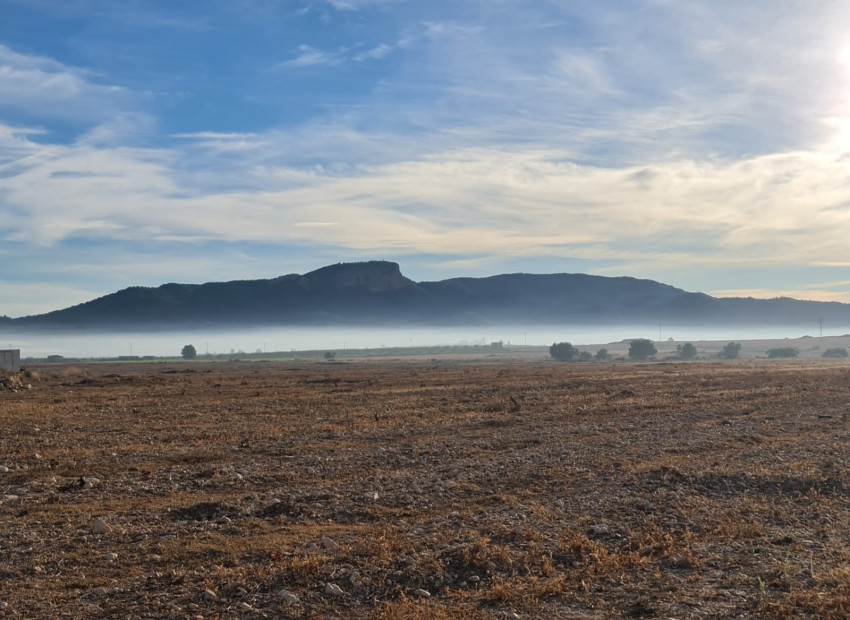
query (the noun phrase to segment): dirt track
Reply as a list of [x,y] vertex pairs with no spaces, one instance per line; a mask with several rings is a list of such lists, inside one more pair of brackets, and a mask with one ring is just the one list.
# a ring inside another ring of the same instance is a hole
[[42,369],[29,390],[0,393],[0,467],[0,530],[0,617],[273,618],[608,618],[849,617],[850,613],[850,421],[850,366],[845,362],[649,364],[492,364],[451,362],[324,364],[136,364]]

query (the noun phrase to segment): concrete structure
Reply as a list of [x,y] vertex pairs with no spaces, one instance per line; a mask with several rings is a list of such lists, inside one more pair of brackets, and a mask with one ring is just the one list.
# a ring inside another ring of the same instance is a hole
[[7,349],[5,350],[0,350],[0,369],[16,372],[20,370],[20,349]]

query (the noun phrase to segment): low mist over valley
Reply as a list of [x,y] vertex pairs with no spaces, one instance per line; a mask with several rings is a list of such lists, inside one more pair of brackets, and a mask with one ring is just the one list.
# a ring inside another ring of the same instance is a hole
[[604,277],[579,274],[508,274],[482,278],[457,278],[434,282],[416,282],[404,276],[397,263],[382,261],[334,264],[302,275],[294,274],[272,279],[199,284],[166,284],[155,288],[131,287],[83,304],[45,314],[0,321],[0,339],[32,356],[61,355],[70,357],[165,356],[177,354],[182,343],[192,342],[200,354],[237,355],[319,349],[332,350],[476,345],[543,346],[565,339],[578,344],[610,343],[639,337],[660,341],[797,338],[803,336],[836,336],[850,332],[850,305],[780,298],[771,300],[717,298],[650,281],[626,277]]

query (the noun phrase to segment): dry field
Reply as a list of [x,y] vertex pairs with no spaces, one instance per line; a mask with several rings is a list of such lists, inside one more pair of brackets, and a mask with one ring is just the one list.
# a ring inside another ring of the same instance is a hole
[[30,390],[0,391],[0,617],[21,618],[732,618],[850,618],[850,366],[846,361],[637,364],[480,363],[448,361],[338,364],[120,364],[34,369]]

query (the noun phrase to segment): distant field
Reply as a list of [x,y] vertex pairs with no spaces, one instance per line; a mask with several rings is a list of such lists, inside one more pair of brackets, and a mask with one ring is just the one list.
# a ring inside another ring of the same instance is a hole
[[31,618],[592,618],[845,618],[850,616],[850,362],[818,359],[783,361],[620,364],[559,364],[542,360],[438,360],[271,363],[127,363],[32,367],[19,392],[0,391],[0,617]]

